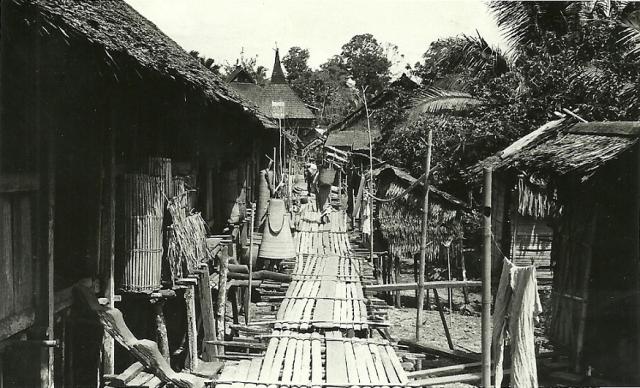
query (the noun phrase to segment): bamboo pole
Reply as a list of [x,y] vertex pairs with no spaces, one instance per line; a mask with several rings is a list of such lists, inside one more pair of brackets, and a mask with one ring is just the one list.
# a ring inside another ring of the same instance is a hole
[[491,386],[491,318],[490,314],[491,304],[491,244],[492,237],[491,228],[491,210],[492,188],[492,172],[490,168],[485,168],[484,173],[484,207],[483,211],[484,215],[483,239],[482,288],[482,310],[481,333],[482,373],[482,386],[486,388]]
[[369,174],[370,178],[369,185],[369,211],[370,233],[370,253],[369,257],[371,262],[373,259],[374,242],[373,239],[374,232],[373,211],[373,195],[374,191],[373,178],[373,167],[372,144],[372,139],[370,123],[370,116],[368,108],[367,100],[365,92],[367,88],[363,88],[362,92],[363,94],[363,98],[367,120],[367,124],[369,145]]
[[[116,174],[115,151],[115,130],[108,131],[107,148],[108,148],[106,164],[107,186],[105,202],[107,207],[106,211],[108,215],[107,228],[107,235],[106,248],[103,257],[107,259],[103,266],[104,280],[104,295],[108,301],[107,307],[114,308],[115,285],[114,280],[115,264],[115,218],[116,196]],[[113,337],[104,330],[102,341],[102,352],[103,374],[113,374],[115,362],[115,343]]]
[[250,321],[250,315],[251,295],[252,291],[253,269],[253,235],[255,216],[256,209],[256,205],[253,201],[251,204],[251,214],[249,234],[249,249],[248,272],[249,277],[248,282],[248,288],[245,294],[246,295],[245,316],[245,323],[248,325]]
[[[636,236],[633,246],[633,253],[636,266],[636,289],[640,289],[640,239],[636,237],[640,235],[640,144],[636,144],[635,151],[636,155],[635,172],[635,181],[633,186],[635,190],[635,198],[633,210],[633,215],[634,219],[632,235]],[[636,296],[636,322],[640,325],[640,297]],[[636,343],[637,349],[640,349],[640,337],[639,335]],[[636,363],[640,363],[640,356],[636,362]]]
[[[433,289],[434,293],[434,297],[439,313],[440,318],[443,325],[443,327],[449,348],[450,350],[454,350],[454,345],[452,339],[443,311],[442,303],[441,303],[437,289]],[[449,287],[448,291],[452,291]]]
[[422,325],[423,307],[425,294],[424,281],[426,262],[427,239],[429,200],[429,179],[432,148],[432,128],[429,127],[428,135],[427,152],[425,163],[425,172],[424,195],[423,214],[421,238],[421,249],[418,279],[418,293],[417,304],[416,327],[415,340],[419,342]]

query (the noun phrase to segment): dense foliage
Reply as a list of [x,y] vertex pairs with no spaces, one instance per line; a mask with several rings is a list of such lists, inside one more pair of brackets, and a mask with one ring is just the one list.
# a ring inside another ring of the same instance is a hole
[[341,53],[330,58],[317,69],[311,69],[308,64],[309,50],[295,46],[290,48],[282,61],[286,71],[288,80],[293,88],[306,103],[319,108],[320,115],[319,120],[321,124],[329,124],[339,120],[357,107],[361,94],[362,89],[366,87],[366,95],[370,98],[385,88],[389,84],[391,64],[397,54],[397,47],[393,45],[384,45],[380,43],[370,34],[363,34],[352,37],[342,48]]
[[[458,36],[433,42],[423,57],[423,62],[416,64],[414,74],[420,77],[425,87],[443,87],[466,91],[484,102],[466,112],[442,112],[438,114],[425,114],[417,121],[405,121],[387,130],[377,149],[384,159],[407,169],[415,175],[421,175],[425,151],[423,139],[429,125],[434,129],[434,163],[437,167],[433,177],[435,183],[459,195],[464,195],[466,188],[462,174],[464,169],[497,151],[547,121],[556,118],[555,112],[562,113],[565,107],[589,120],[640,120],[640,106],[638,102],[640,70],[638,59],[628,55],[633,43],[621,41],[620,36],[625,27],[619,23],[621,14],[630,10],[612,6],[607,15],[599,15],[596,8],[585,21],[579,18],[558,18],[556,14],[573,10],[574,2],[562,2],[562,6],[543,3],[543,7],[550,6],[531,17],[536,28],[526,30],[525,34],[510,33],[515,42],[510,58],[490,47],[479,37]],[[497,21],[517,32],[523,27],[521,17],[515,26],[509,23],[509,18],[498,16]],[[500,4],[494,10],[504,16],[505,9],[523,6],[521,3]],[[526,2],[524,7],[528,16],[539,2]]]

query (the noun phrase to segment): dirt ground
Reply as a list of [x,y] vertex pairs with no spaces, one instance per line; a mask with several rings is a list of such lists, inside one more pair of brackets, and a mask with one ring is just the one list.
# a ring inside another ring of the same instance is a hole
[[[451,306],[450,304],[447,290],[438,290],[439,295],[447,324],[452,338],[454,349],[469,352],[480,353],[481,347],[481,301],[480,288],[469,288],[467,297],[469,303],[465,303],[463,289],[452,289]],[[389,309],[388,314],[391,335],[395,338],[402,339],[415,340],[416,314],[416,300],[415,291],[401,291],[401,297],[402,307]],[[419,343],[429,346],[445,349],[449,349],[442,321],[435,303],[433,291],[430,291],[429,310],[426,303],[423,312],[423,328],[420,336]],[[544,333],[545,315],[540,316],[540,323],[536,329],[536,346],[543,350],[549,350],[548,341]],[[400,282],[413,282],[413,263],[402,262]],[[540,287],[539,291],[544,310],[548,305],[548,300],[550,293],[549,287]],[[447,387],[470,387],[471,385],[458,383],[445,385]],[[455,364],[460,362],[442,360],[445,364]]]

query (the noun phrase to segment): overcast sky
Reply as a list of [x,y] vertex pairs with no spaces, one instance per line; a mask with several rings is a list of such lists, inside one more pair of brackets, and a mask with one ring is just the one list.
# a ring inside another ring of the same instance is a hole
[[[494,21],[482,0],[257,0],[125,0],[188,51],[196,50],[219,63],[234,63],[243,49],[246,57],[258,55],[258,63],[271,70],[273,63],[274,47],[279,47],[283,56],[291,45],[310,49],[310,67],[316,67],[333,55],[340,53],[342,45],[356,34],[371,33],[382,43],[389,42],[398,46],[400,54],[405,55],[401,62],[413,64],[421,59],[430,42],[440,38],[462,33],[475,34],[476,29],[489,43],[505,47]],[[402,67],[400,63],[394,70],[398,74]]]

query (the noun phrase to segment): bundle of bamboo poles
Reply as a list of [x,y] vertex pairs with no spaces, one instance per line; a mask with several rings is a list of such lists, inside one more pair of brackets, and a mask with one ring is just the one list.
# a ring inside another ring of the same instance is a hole
[[161,288],[161,274],[163,249],[162,238],[164,192],[162,179],[144,174],[125,174],[122,178],[120,184],[120,215],[117,219],[118,238],[116,247],[118,251],[116,265],[119,275],[119,288],[124,291],[135,292],[154,290]]
[[187,193],[183,192],[169,200],[168,209],[172,219],[172,224],[167,228],[168,238],[168,248],[167,257],[173,280],[184,277],[189,274],[199,267],[200,263],[205,263],[212,259],[211,255],[206,243],[206,234],[207,236],[206,223],[200,213],[189,214],[185,209],[186,197]]

